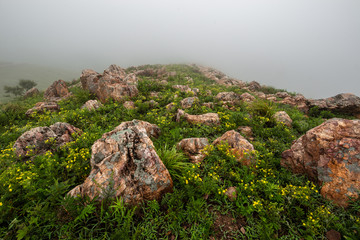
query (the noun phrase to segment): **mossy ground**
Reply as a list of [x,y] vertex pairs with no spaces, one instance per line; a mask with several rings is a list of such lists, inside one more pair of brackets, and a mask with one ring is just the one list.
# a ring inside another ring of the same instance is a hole
[[[217,103],[213,110],[198,104],[185,111],[191,114],[218,113],[221,119],[221,126],[194,125],[174,121],[175,110],[167,111],[164,106],[173,101],[178,108],[180,100],[193,94],[180,92],[170,87],[175,84],[187,84],[200,89],[199,102],[216,102],[213,96],[222,91],[246,92],[240,88],[219,86],[189,66],[181,65],[167,65],[167,71],[177,71],[177,76],[169,77],[167,86],[157,83],[148,77],[142,77],[138,87],[140,94],[133,100],[137,108],[129,111],[118,102],[109,101],[101,108],[91,112],[79,109],[86,101],[96,97],[79,88],[72,88],[73,98],[59,102],[61,112],[47,112],[26,117],[24,112],[42,99],[42,95],[25,100],[19,99],[1,106],[0,119],[0,239],[278,239],[324,239],[326,231],[333,229],[341,233],[344,239],[360,239],[360,205],[358,201],[352,203],[348,209],[339,208],[320,196],[319,189],[304,176],[297,176],[280,166],[280,154],[290,147],[293,141],[310,129],[322,123],[326,118],[335,117],[332,113],[313,110],[309,116],[292,107],[261,100],[249,104],[243,103],[230,110]],[[141,203],[136,207],[123,206],[121,199],[107,199],[101,203],[84,199],[75,199],[67,197],[66,193],[85,179],[90,171],[91,146],[104,133],[112,130],[122,122],[138,119],[159,125],[163,134],[157,139],[153,139],[156,150],[174,179],[174,191],[164,196],[160,202],[152,201]],[[255,165],[247,167],[236,161],[226,144],[215,147],[211,146],[206,149],[207,156],[201,164],[192,164],[175,146],[182,138],[197,137],[207,137],[210,142],[229,130],[236,129],[240,126],[251,126],[253,130],[255,152],[243,157],[257,160]],[[39,126],[48,126],[60,121],[69,123],[85,132],[72,142],[53,153],[49,152],[26,161],[18,160],[14,155],[12,147],[16,139],[24,132]],[[285,110],[293,120],[292,129],[277,123],[271,117],[274,111]],[[224,194],[229,187],[236,187],[238,192],[236,200],[231,202]],[[148,100],[155,100],[160,104],[149,110]],[[158,97],[150,97],[150,91],[160,92]],[[195,81],[188,83],[186,77],[190,77]],[[206,90],[212,90],[212,95],[207,95]],[[274,92],[273,88],[262,90]]]

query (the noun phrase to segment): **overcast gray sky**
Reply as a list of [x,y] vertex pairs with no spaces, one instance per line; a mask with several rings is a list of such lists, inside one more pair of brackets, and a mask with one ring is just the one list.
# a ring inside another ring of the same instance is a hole
[[263,84],[298,92],[313,98],[329,97],[341,92],[351,92],[360,95],[360,0],[182,0],[63,0],[59,1],[43,0],[0,0],[0,61],[31,63],[78,70],[80,75],[82,69],[90,67],[100,72],[109,65],[114,63],[124,67],[146,64],[189,63],[197,63],[217,68],[232,77],[246,81],[255,80]]

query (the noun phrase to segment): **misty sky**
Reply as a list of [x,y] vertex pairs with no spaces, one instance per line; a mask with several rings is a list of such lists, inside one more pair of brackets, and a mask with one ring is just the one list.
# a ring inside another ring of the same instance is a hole
[[80,75],[82,69],[91,68],[100,72],[112,63],[125,67],[144,64],[197,63],[217,68],[232,77],[246,81],[255,80],[263,84],[298,92],[313,98],[329,97],[342,92],[351,92],[360,95],[360,0],[223,0],[219,1],[205,0],[65,0],[58,1],[44,0],[0,0],[0,61],[38,64],[78,70]]

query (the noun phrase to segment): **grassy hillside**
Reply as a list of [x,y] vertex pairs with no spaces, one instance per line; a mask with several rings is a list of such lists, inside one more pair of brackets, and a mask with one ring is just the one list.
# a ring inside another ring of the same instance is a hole
[[[252,103],[243,102],[230,110],[217,103],[213,109],[199,105],[186,110],[189,114],[218,113],[221,120],[221,126],[192,125],[186,122],[174,122],[175,110],[167,111],[164,106],[173,101],[178,107],[180,100],[193,94],[184,93],[172,88],[173,84],[187,84],[200,89],[199,102],[216,102],[214,96],[221,91],[233,91],[240,94],[246,91],[236,87],[219,86],[189,66],[179,65],[170,65],[165,67],[169,71],[176,71],[176,76],[169,77],[167,85],[163,85],[143,76],[138,86],[139,94],[134,100],[137,109],[126,110],[120,102],[108,101],[103,107],[91,112],[79,108],[88,100],[95,97],[80,88],[72,88],[73,98],[59,102],[61,112],[50,112],[26,118],[25,111],[41,100],[42,96],[1,105],[0,122],[0,239],[325,239],[325,233],[331,229],[341,232],[343,239],[360,239],[360,202],[354,202],[345,210],[324,199],[319,193],[319,188],[303,176],[293,174],[279,165],[281,153],[290,147],[293,141],[310,129],[325,121],[324,116],[330,118],[336,116],[330,113],[307,116],[295,108],[258,99]],[[70,198],[65,194],[85,179],[90,171],[91,146],[103,133],[113,130],[121,122],[139,119],[158,125],[162,133],[158,139],[153,139],[156,151],[168,169],[174,181],[174,191],[165,195],[160,202],[152,201],[141,203],[136,207],[123,206],[121,199],[106,199],[100,203],[88,199]],[[255,150],[249,157],[256,159],[257,164],[247,167],[238,162],[229,152],[226,144],[207,148],[207,157],[199,164],[192,164],[175,146],[182,139],[192,137],[207,137],[211,142],[229,130],[236,129],[240,126],[251,126],[254,133],[253,143]],[[49,126],[59,121],[69,123],[82,130],[83,134],[73,142],[55,152],[35,157],[30,161],[20,161],[14,155],[12,146],[20,135],[32,128],[40,126]],[[293,120],[293,128],[275,122],[271,117],[274,111],[285,110]],[[232,202],[224,193],[231,187],[236,187],[238,191],[236,199]],[[160,104],[149,110],[148,100],[155,100]],[[151,91],[159,92],[158,97],[149,95]],[[190,77],[195,81],[189,84],[186,77]],[[206,90],[212,90],[212,95],[207,94]]]
[[10,86],[14,86],[18,84],[18,79],[26,79],[33,80],[38,83],[37,88],[40,90],[44,90],[53,82],[59,79],[64,79],[62,80],[68,81],[79,77],[80,73],[75,71],[64,70],[51,67],[47,67],[38,65],[28,64],[18,64],[3,62],[0,61],[0,102],[9,100],[10,99],[5,97],[4,86],[6,85]]

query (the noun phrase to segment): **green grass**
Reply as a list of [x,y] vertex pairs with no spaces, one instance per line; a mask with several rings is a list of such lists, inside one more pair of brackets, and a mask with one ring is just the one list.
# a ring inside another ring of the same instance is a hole
[[[55,113],[46,112],[34,117],[25,117],[25,111],[41,100],[42,96],[25,100],[15,100],[0,107],[0,239],[212,239],[325,239],[325,233],[331,229],[339,231],[344,239],[360,239],[359,201],[354,201],[348,209],[339,208],[320,196],[319,189],[304,176],[295,175],[280,166],[280,154],[290,147],[292,142],[310,129],[322,123],[326,117],[338,116],[316,110],[308,117],[295,108],[262,100],[249,104],[236,105],[234,112],[216,104],[214,110],[198,105],[185,111],[194,114],[217,112],[221,119],[221,126],[191,125],[185,122],[174,122],[175,111],[166,111],[165,106],[172,101],[178,104],[180,100],[191,95],[171,89],[172,84],[186,84],[185,77],[190,76],[195,82],[189,86],[200,88],[199,103],[214,101],[214,97],[206,95],[206,90],[212,90],[213,96],[222,91],[234,91],[242,93],[240,89],[215,85],[190,66],[178,65],[168,65],[166,70],[178,72],[176,76],[169,79],[169,84],[165,86],[153,84],[151,78],[144,76],[139,85],[140,95],[133,99],[138,109],[127,110],[118,102],[108,101],[103,107],[92,112],[79,109],[85,101],[96,98],[80,88],[72,89],[74,95],[71,99],[59,102],[62,111]],[[87,199],[71,198],[66,195],[69,190],[84,181],[90,171],[91,146],[104,133],[112,130],[122,122],[139,119],[158,125],[162,133],[158,139],[153,139],[155,149],[169,171],[174,181],[174,189],[159,201],[144,202],[135,207],[125,206],[120,199],[106,199],[101,203]],[[252,126],[254,134],[254,152],[251,157],[257,161],[255,165],[247,167],[236,161],[226,145],[207,148],[207,157],[199,164],[192,164],[175,146],[181,139],[191,137],[207,137],[210,143],[224,133],[240,126]],[[67,122],[81,129],[84,133],[66,146],[55,152],[34,157],[31,161],[18,160],[11,149],[15,141],[21,134],[34,127],[51,125],[58,121]],[[293,120],[293,129],[277,123],[271,118],[272,112],[285,110]],[[156,107],[148,110],[149,91],[161,91],[158,98],[151,98],[160,104]],[[238,192],[235,201],[230,201],[224,194],[229,187],[236,187]]]

